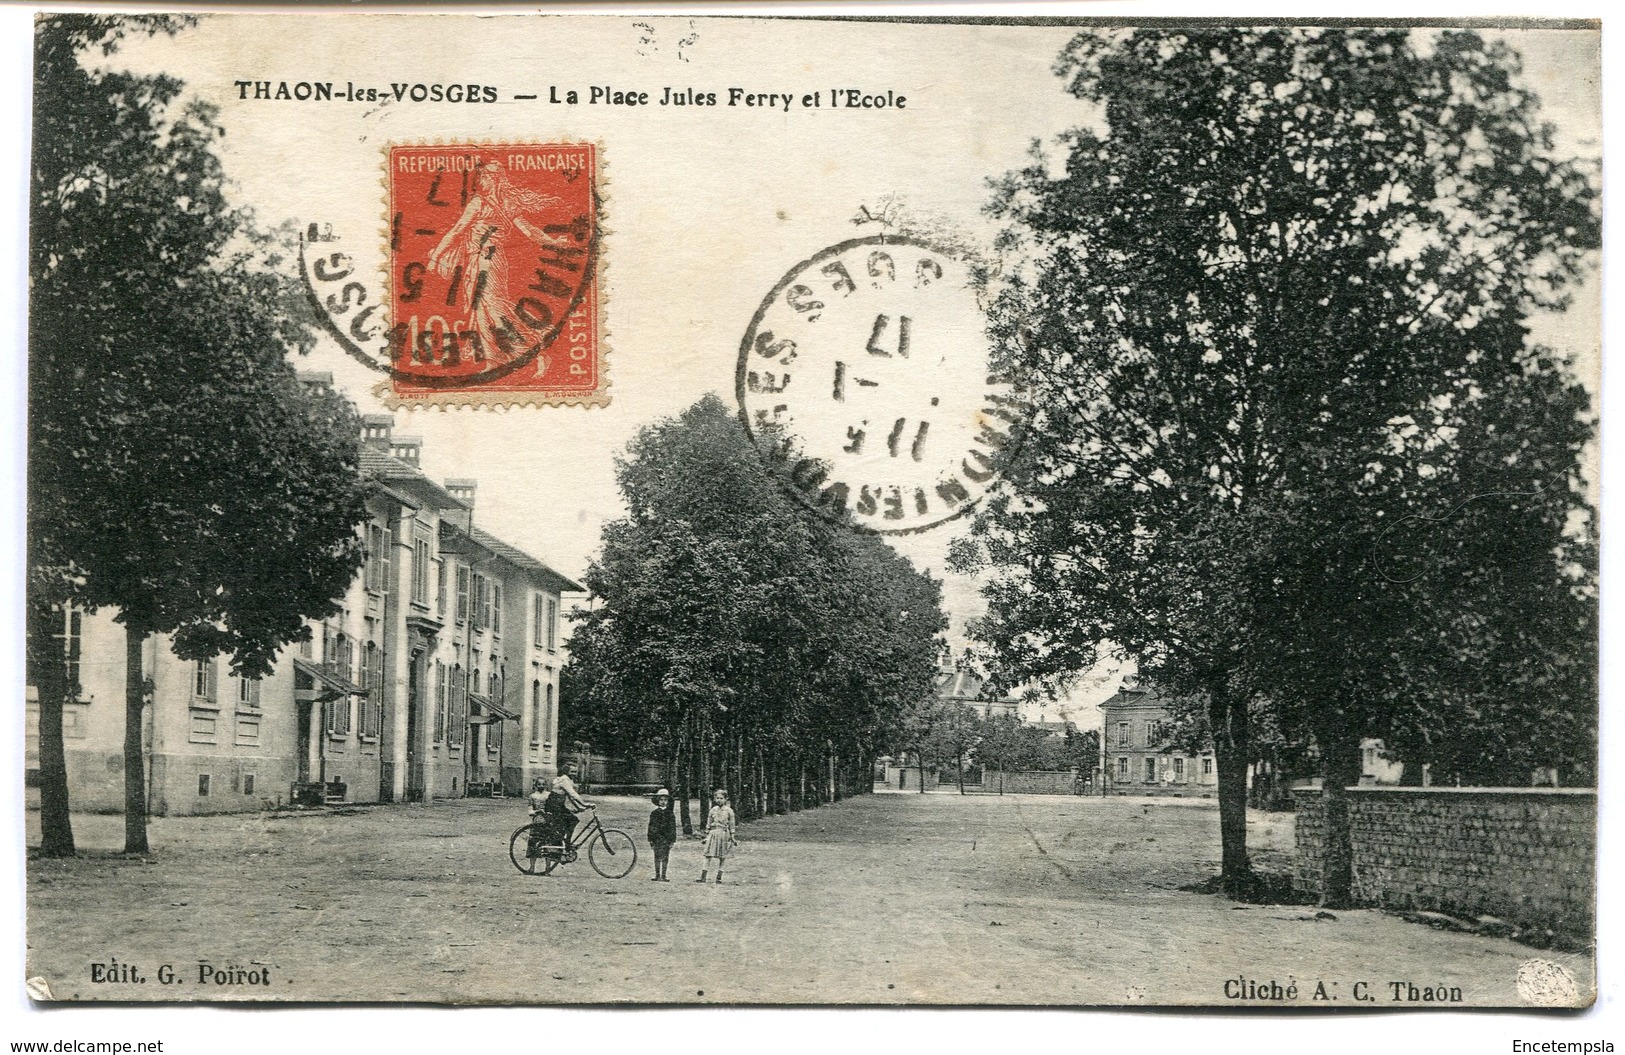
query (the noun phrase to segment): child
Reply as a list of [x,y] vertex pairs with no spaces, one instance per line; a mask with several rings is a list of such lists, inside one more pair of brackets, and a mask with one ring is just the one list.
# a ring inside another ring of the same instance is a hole
[[706,867],[697,881],[704,884],[713,862],[718,885],[722,882],[722,869],[726,857],[733,847],[736,819],[725,790],[718,789],[714,792],[713,805],[708,816],[705,850]]
[[669,853],[676,840],[676,822],[670,794],[667,788],[661,788],[652,798],[655,807],[651,812],[648,824],[647,837],[654,854],[655,870],[653,881],[666,882]]
[[[528,798],[528,811],[530,820],[533,826],[541,822],[545,820],[546,805],[549,795],[545,781],[539,778],[533,781],[533,789]],[[529,839],[529,852],[532,857],[539,855],[540,847],[546,844],[545,831],[538,831],[534,826]]]

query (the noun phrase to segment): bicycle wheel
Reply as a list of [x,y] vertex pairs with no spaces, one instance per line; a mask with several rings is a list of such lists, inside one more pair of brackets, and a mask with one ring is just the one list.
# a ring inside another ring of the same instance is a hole
[[635,844],[630,836],[622,830],[602,829],[597,837],[590,842],[588,848],[589,864],[603,877],[613,879],[623,878],[632,871],[636,862],[637,853]]
[[542,853],[542,834],[538,832],[533,840],[533,825],[526,825],[519,828],[513,835],[510,842],[510,857],[517,869],[522,873],[529,875],[548,875],[558,863],[558,856]]

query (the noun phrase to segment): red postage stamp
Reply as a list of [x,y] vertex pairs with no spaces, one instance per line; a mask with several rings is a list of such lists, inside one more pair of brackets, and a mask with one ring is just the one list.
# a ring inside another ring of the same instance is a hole
[[392,145],[387,148],[390,397],[397,403],[488,403],[603,404],[609,401],[600,316],[598,154],[596,143],[463,143]]

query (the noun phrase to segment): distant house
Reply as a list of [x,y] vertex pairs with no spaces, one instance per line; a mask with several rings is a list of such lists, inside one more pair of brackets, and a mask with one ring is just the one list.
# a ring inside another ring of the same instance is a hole
[[1069,720],[1028,720],[1024,724],[1029,728],[1038,730],[1053,738],[1065,738],[1068,734],[1076,731],[1076,724]]
[[1106,739],[1103,754],[1106,766],[1105,787],[1108,793],[1212,797],[1217,792],[1217,767],[1211,746],[1195,753],[1175,748],[1168,740],[1172,726],[1167,699],[1133,679],[1126,679],[1116,693],[1102,704]]

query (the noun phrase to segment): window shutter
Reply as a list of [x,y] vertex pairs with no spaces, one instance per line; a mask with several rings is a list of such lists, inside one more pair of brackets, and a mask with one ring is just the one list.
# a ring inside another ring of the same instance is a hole
[[380,591],[387,592],[391,589],[391,567],[393,532],[386,527],[382,532],[382,545],[379,565],[381,580],[379,586]]

